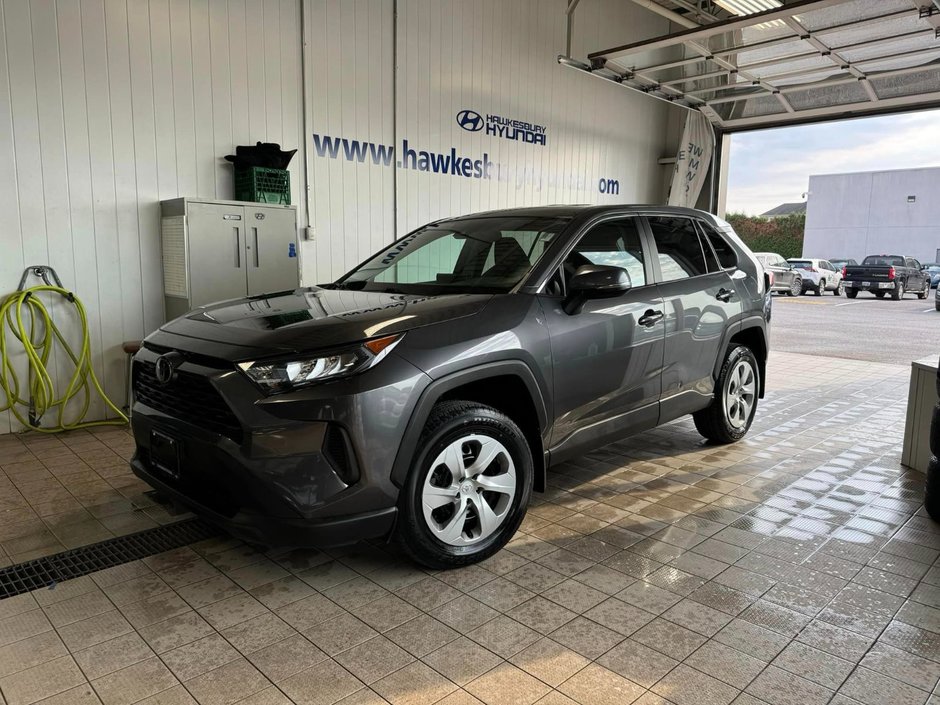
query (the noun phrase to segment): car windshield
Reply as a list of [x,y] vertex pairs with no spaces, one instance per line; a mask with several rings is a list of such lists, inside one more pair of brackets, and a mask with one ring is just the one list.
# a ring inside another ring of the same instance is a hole
[[336,288],[431,295],[443,293],[471,292],[476,293],[507,293],[525,277],[557,234],[566,226],[570,219],[520,216],[474,218],[433,224],[406,235],[361,265],[334,284]]
[[787,260],[794,268],[801,269],[813,269],[813,264],[811,261],[799,260]]
[[899,256],[867,256],[863,261],[863,265],[876,265],[902,267],[904,266],[904,258]]

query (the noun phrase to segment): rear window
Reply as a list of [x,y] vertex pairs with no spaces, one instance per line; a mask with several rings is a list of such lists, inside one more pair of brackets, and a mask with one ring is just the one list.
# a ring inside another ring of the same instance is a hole
[[904,258],[899,256],[868,256],[863,261],[862,265],[883,265],[899,267],[904,267]]
[[797,260],[789,260],[789,263],[794,267],[798,269],[803,269],[807,270],[813,268],[813,264],[809,261]]

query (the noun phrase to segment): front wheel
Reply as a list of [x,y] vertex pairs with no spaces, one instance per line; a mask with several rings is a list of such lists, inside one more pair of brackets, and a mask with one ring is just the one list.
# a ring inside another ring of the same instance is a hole
[[421,436],[410,473],[401,493],[395,538],[404,551],[420,564],[433,569],[455,568],[482,561],[497,552],[512,538],[525,515],[532,488],[534,466],[529,446],[521,430],[508,416],[490,407],[469,401],[447,401],[435,406]]
[[845,294],[845,286],[843,281],[840,281],[838,286],[833,292],[835,296],[840,297]]
[[874,291],[874,296],[879,299],[883,299],[885,296],[886,292],[882,291]]
[[900,300],[904,298],[905,292],[905,288],[903,282],[898,282],[895,288],[892,293],[892,299],[896,300]]
[[736,442],[746,435],[753,421],[757,406],[759,385],[759,367],[756,357],[750,348],[742,345],[734,345],[728,351],[716,384],[715,397],[709,407],[693,414],[694,423],[700,434],[710,441],[725,444]]
[[930,280],[925,281],[925,285],[920,293],[918,293],[918,299],[925,300],[928,296],[930,292]]
[[816,285],[815,295],[822,296],[825,292],[826,283],[824,279],[821,279],[817,286]]
[[790,288],[787,292],[788,295],[792,297],[799,296],[801,295],[803,287],[803,283],[801,278],[794,278]]
[[849,289],[847,290],[846,291],[846,295],[849,299],[853,299],[857,298],[859,292],[855,289]]

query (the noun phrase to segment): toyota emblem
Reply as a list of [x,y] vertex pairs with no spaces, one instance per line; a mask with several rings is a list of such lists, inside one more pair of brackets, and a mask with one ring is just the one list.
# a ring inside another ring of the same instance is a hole
[[170,352],[158,357],[155,362],[155,376],[158,382],[162,385],[167,385],[174,379],[176,369],[182,364],[183,358],[181,354],[177,352]]
[[457,124],[463,129],[472,132],[476,132],[482,130],[484,125],[483,117],[475,111],[466,109],[457,113],[456,118]]

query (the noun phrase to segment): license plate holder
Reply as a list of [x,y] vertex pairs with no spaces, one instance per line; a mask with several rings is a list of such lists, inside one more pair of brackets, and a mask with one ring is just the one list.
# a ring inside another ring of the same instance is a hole
[[151,462],[155,468],[167,474],[174,479],[180,479],[180,457],[181,445],[180,441],[160,431],[152,430],[150,437],[150,448]]

